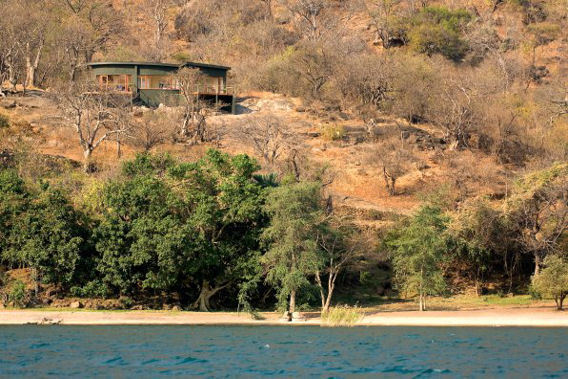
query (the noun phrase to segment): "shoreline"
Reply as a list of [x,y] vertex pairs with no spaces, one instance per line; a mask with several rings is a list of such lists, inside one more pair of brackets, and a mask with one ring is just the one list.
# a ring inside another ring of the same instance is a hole
[[[147,311],[127,311],[53,310],[33,309],[35,310],[0,310],[0,325],[163,325],[232,325],[255,326],[328,326],[319,319],[319,313],[306,313],[306,319],[289,322],[281,319],[281,313],[269,312],[262,312],[263,320],[253,320],[248,313],[224,312],[203,313],[199,312]],[[352,326],[405,326],[428,327],[568,327],[568,311],[558,311],[551,307],[528,308],[497,308],[477,310],[437,311],[420,312],[416,311],[375,312],[366,315]]]

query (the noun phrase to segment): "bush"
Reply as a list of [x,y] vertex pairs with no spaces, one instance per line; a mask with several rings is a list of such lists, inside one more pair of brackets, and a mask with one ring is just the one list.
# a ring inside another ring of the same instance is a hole
[[26,293],[25,284],[20,280],[16,280],[12,285],[12,287],[8,295],[8,301],[13,303],[15,307],[24,308],[26,304]]
[[10,122],[9,117],[3,114],[0,114],[0,129],[7,128],[10,126]]
[[332,327],[336,327],[343,326],[351,327],[359,321],[363,316],[360,308],[356,307],[351,307],[346,305],[344,306],[339,306],[330,308],[326,313],[322,314],[322,320],[324,325]]
[[563,303],[568,294],[568,262],[564,257],[560,256],[550,255],[543,260],[544,268],[540,273],[532,277],[532,281],[531,290],[545,298],[550,298],[554,299],[558,310],[563,310]]
[[333,141],[342,140],[345,136],[346,132],[344,127],[340,125],[324,125],[322,128],[322,136],[327,139],[331,141]]
[[70,292],[73,296],[85,298],[106,298],[109,292],[108,287],[104,284],[97,280],[88,282],[84,287],[75,286],[70,289]]
[[467,23],[471,20],[471,16],[466,10],[452,10],[442,7],[426,7],[410,20],[411,25],[408,35],[411,46],[415,51],[429,55],[440,54],[451,60],[458,61],[464,57],[469,48],[467,41],[463,38],[463,29]]

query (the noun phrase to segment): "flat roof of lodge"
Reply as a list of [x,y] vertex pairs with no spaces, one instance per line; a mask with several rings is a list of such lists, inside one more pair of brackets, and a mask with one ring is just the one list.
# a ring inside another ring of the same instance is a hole
[[131,66],[152,66],[165,67],[178,68],[186,66],[205,68],[219,69],[224,70],[230,70],[231,67],[226,66],[203,63],[193,62],[185,62],[181,64],[164,63],[154,62],[92,62],[87,64],[87,66],[103,66],[108,65]]

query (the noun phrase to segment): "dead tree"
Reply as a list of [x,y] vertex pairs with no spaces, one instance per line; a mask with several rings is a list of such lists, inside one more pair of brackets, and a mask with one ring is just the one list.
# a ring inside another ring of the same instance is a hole
[[205,76],[197,69],[191,68],[182,68],[176,76],[176,79],[182,95],[184,99],[185,107],[180,133],[181,137],[189,140],[191,144],[198,144],[207,142],[209,138],[208,134],[207,117],[216,110],[216,107],[212,107],[209,103],[200,97],[200,91],[204,89]]
[[327,0],[280,0],[280,3],[290,11],[297,19],[297,23],[299,28],[308,39],[313,41],[319,39],[323,30],[326,29],[325,26],[321,25],[322,21],[322,16],[325,9],[329,6]]
[[281,119],[268,115],[247,119],[237,130],[237,138],[247,144],[252,145],[256,154],[261,157],[265,165],[270,166],[274,166],[280,158],[291,150],[297,144],[293,134],[289,130]]
[[163,52],[164,46],[164,36],[166,29],[168,26],[167,12],[169,0],[148,0],[148,5],[153,9],[152,15],[155,25],[154,40],[156,53],[155,54],[155,59],[160,62],[164,56]]
[[84,160],[84,171],[90,173],[93,169],[91,159],[94,151],[105,141],[114,136],[118,137],[129,134],[130,126],[128,114],[131,101],[124,96],[99,88],[96,84],[80,82],[72,83],[67,87],[59,90],[56,96],[59,108],[70,122],[78,137],[78,142],[82,149]]
[[147,111],[132,129],[130,141],[134,146],[142,148],[146,153],[154,147],[173,137],[177,128],[177,114],[171,114],[167,111],[158,110],[152,111]]

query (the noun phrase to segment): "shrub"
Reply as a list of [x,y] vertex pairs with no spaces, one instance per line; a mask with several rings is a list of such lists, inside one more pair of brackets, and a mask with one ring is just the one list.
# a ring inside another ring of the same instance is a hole
[[10,126],[10,122],[9,117],[3,114],[0,114],[0,129],[7,128]]
[[338,327],[342,326],[351,327],[359,321],[363,316],[359,307],[351,307],[346,305],[344,306],[339,306],[330,308],[328,312],[322,314],[322,320],[324,325],[332,327]]
[[532,277],[532,290],[544,298],[550,298],[554,299],[558,310],[563,310],[563,303],[568,294],[568,263],[564,257],[552,255],[546,257],[543,262],[545,267],[540,273]]
[[440,54],[451,60],[458,61],[464,57],[469,48],[467,41],[463,38],[463,29],[467,23],[471,20],[471,16],[466,10],[452,10],[442,7],[426,7],[410,20],[411,27],[407,35],[410,41],[410,45],[415,51],[429,55]]
[[336,125],[332,124],[333,125],[324,125],[322,128],[322,136],[327,139],[331,141],[333,141],[342,140],[345,136],[346,132],[344,127],[340,125]]
[[13,303],[15,307],[21,308],[25,307],[26,301],[26,293],[25,284],[20,280],[16,280],[12,285],[12,287],[8,295],[8,300]]
[[91,297],[92,298],[106,298],[109,292],[109,288],[98,280],[88,282],[85,286],[81,287],[79,286],[75,286],[70,289],[70,291],[73,296],[87,298]]

